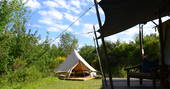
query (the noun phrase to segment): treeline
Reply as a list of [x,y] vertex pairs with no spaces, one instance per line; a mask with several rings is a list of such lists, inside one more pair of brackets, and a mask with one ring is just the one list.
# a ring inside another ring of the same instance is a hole
[[0,3],[0,86],[2,86],[6,84],[18,82],[23,82],[37,80],[37,79],[49,76],[54,75],[53,71],[55,67],[62,63],[61,62],[65,60],[65,58],[73,49],[77,47],[77,43],[78,41],[72,34],[68,33],[63,34],[60,38],[60,43],[55,45],[51,45],[52,40],[48,38],[48,33],[46,39],[41,39],[41,37],[38,33],[38,31],[32,31],[31,29],[27,29],[28,26],[27,23],[30,17],[29,14],[29,9],[25,7],[22,1],[23,0],[1,0]]
[[[132,41],[128,43],[121,41],[119,41],[119,40],[113,43],[108,41],[106,41],[107,51],[108,51],[108,55],[107,55],[109,59],[105,59],[104,55],[102,48],[102,45],[100,45],[99,49],[101,49],[101,54],[100,52],[101,57],[102,61],[102,64],[105,65],[104,63],[105,63],[104,60],[111,60],[110,61],[110,66],[112,73],[113,77],[124,77],[126,76],[126,72],[124,70],[125,67],[127,67],[135,65],[140,63],[141,62],[140,53],[140,46],[139,37],[137,36],[134,41]],[[154,34],[152,34],[144,36],[144,48],[145,56],[146,56],[150,59],[159,59],[160,54],[159,47],[159,39],[158,35]],[[84,58],[93,66],[98,70],[100,70],[99,67],[98,59],[96,53],[95,47],[94,46],[90,46],[86,45],[80,49],[80,53],[83,58]],[[104,65],[104,70],[107,71],[106,65],[105,67]]]

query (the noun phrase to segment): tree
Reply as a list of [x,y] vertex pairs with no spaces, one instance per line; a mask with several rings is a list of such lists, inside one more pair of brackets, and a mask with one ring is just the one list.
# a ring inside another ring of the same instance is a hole
[[61,48],[57,47],[54,43],[51,47],[50,54],[52,56],[50,57],[54,59],[61,56],[64,56],[64,52]]
[[84,46],[82,48],[81,47],[79,52],[82,57],[91,65],[97,67],[98,62],[95,48],[94,46],[86,45]]
[[25,16],[28,16],[24,14],[29,11],[27,10],[26,9],[23,3],[22,4],[22,0],[1,0],[0,3],[0,31],[5,30],[5,29],[8,30],[12,28],[14,24],[21,22],[24,20],[26,20],[27,17]]
[[159,37],[155,34],[149,34],[151,35],[146,35],[144,38],[144,45],[145,55],[149,57],[147,58],[154,59],[159,59],[160,57],[160,50]]
[[25,14],[26,10],[27,9],[23,6],[22,1],[18,0],[1,0],[0,3],[0,35],[1,33],[0,38],[0,48],[2,52],[0,52],[0,71],[1,73],[5,73],[12,68],[9,68],[13,66],[11,66],[13,63],[14,59],[14,55],[12,54],[11,53],[13,48],[13,44],[15,44],[15,39],[17,35],[18,34],[16,34],[19,27],[24,27],[23,25],[27,20],[27,18]]
[[63,34],[60,38],[59,48],[60,47],[61,47],[65,53],[65,57],[66,56],[72,52],[72,51],[78,47],[78,41],[75,37],[75,36],[70,33],[67,33]]

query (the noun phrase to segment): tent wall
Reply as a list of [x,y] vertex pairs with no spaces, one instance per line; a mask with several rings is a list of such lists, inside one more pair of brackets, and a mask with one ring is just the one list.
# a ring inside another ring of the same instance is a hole
[[169,20],[163,23],[164,34],[165,44],[165,63],[169,65],[170,65],[170,20]]

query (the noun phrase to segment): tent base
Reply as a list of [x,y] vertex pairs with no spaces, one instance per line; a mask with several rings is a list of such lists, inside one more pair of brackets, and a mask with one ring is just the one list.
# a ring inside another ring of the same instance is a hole
[[95,77],[88,76],[86,77],[73,77],[67,78],[64,80],[68,80],[79,81],[84,81],[94,79]]

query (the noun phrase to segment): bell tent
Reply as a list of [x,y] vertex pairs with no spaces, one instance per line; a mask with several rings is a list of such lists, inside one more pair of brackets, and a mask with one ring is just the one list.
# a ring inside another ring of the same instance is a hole
[[96,76],[96,72],[98,72],[84,60],[75,49],[66,59],[59,67],[54,70],[55,74],[56,72],[60,78],[61,78],[61,77],[65,79],[69,78],[82,77],[94,77]]

